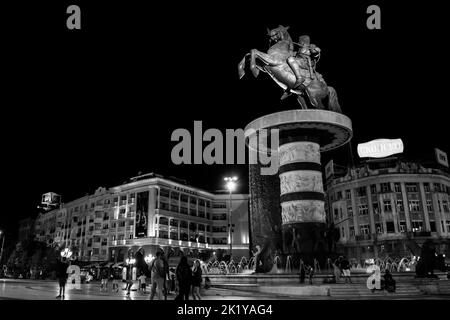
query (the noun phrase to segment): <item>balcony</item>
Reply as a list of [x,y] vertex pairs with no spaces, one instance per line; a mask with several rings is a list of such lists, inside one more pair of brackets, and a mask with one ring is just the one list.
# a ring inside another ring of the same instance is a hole
[[409,238],[425,237],[429,237],[431,236],[431,232],[429,231],[414,231],[416,232],[408,231],[410,232],[406,232],[406,236]]
[[373,235],[369,234],[364,234],[362,235],[356,235],[355,238],[356,241],[367,240],[371,240],[375,237]]
[[97,205],[94,207],[94,211],[97,212],[102,212],[104,208],[103,209],[103,205]]

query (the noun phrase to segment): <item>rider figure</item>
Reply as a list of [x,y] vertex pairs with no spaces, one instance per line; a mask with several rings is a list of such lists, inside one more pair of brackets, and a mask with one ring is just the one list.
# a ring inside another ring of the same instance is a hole
[[299,89],[303,91],[307,89],[304,84],[305,78],[305,73],[302,74],[301,70],[308,70],[309,75],[311,79],[315,79],[315,66],[320,57],[320,48],[319,48],[313,44],[310,44],[310,39],[308,35],[304,35],[299,37],[299,49],[294,56],[290,56],[286,61],[296,77],[296,81],[292,88],[287,88],[281,99],[288,97],[291,89]]

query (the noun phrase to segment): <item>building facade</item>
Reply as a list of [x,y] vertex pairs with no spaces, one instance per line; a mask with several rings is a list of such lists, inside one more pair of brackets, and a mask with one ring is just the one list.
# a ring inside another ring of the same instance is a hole
[[[229,239],[228,225],[230,202],[230,195],[212,193],[190,186],[173,178],[168,179],[155,174],[148,174],[131,178],[129,182],[109,189],[99,188],[95,193],[64,204],[58,208],[39,215],[36,221],[36,235],[39,240],[72,249],[74,257],[81,261],[101,262],[99,261],[122,262],[128,257],[130,249],[135,252],[140,248],[144,249],[145,253],[154,255],[159,248],[166,250],[174,250],[175,255],[192,254],[196,256],[200,253],[211,254],[215,251],[221,249],[229,251]],[[249,256],[248,213],[248,194],[232,194],[231,201],[232,249],[233,257]]]
[[328,218],[340,232],[340,237],[337,250],[359,261],[372,258],[393,257],[408,257],[412,255],[420,255],[420,245],[429,240],[434,241],[438,253],[450,254],[450,211],[449,206],[450,184],[450,176],[448,172],[439,169],[427,168],[417,163],[405,162],[395,158],[368,162],[357,168],[351,169],[345,176],[328,180],[326,184],[327,188]]

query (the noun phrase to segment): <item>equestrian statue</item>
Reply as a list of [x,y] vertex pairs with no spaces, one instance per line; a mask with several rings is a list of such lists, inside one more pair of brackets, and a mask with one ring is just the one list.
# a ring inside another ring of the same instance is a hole
[[242,78],[245,74],[245,67],[248,57],[250,57],[250,69],[256,78],[260,71],[267,73],[284,91],[281,99],[283,100],[293,94],[297,95],[297,100],[302,109],[322,109],[342,113],[337,97],[335,89],[327,85],[322,76],[316,70],[316,65],[320,58],[321,49],[310,43],[310,38],[306,35],[301,36],[298,43],[293,42],[288,32],[288,27],[281,26],[268,31],[270,46],[266,54],[254,48],[247,54],[244,57],[238,65],[239,78]]

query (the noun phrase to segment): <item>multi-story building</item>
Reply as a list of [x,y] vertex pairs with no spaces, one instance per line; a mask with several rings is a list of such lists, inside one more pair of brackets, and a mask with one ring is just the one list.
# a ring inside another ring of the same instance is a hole
[[82,261],[104,261],[121,262],[128,257],[129,249],[135,251],[142,247],[147,254],[155,254],[158,248],[165,250],[173,249],[176,254],[185,253],[213,252],[219,249],[229,250],[228,220],[230,201],[232,206],[231,215],[233,256],[249,256],[248,195],[242,194],[232,194],[231,199],[229,194],[212,193],[188,185],[184,182],[174,178],[167,179],[157,174],[147,174],[131,178],[129,182],[109,189],[99,188],[95,193],[64,204],[58,208],[42,214],[38,217],[36,224],[37,237],[41,240],[55,243],[62,247],[71,247],[75,257]]
[[35,221],[31,218],[27,218],[19,221],[19,232],[18,237],[19,241],[24,241],[30,238],[34,233],[34,229]]
[[450,209],[449,205],[450,185],[450,176],[448,172],[438,169],[424,167],[420,164],[401,161],[396,158],[368,161],[357,168],[350,169],[344,177],[327,180],[326,187],[328,210],[328,218],[340,231],[340,239],[338,243],[338,249],[349,257],[359,260],[382,257],[388,255],[392,257],[403,257],[420,254],[419,245],[430,239],[435,243],[438,252],[450,254]]

